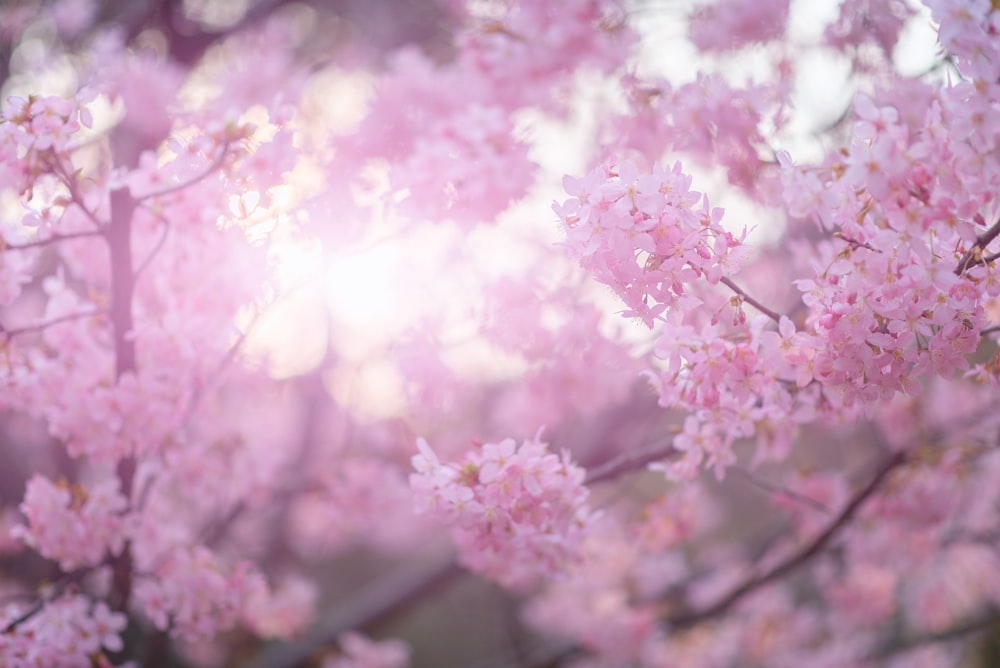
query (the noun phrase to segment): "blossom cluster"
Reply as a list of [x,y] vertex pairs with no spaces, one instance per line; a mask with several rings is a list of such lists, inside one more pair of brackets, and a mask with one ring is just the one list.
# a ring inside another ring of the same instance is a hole
[[624,11],[617,0],[574,0],[553,5],[545,3],[496,3],[481,14],[472,9],[462,9],[466,23],[457,36],[457,54],[447,67],[435,67],[427,56],[412,50],[402,50],[392,58],[390,72],[376,93],[366,120],[341,142],[343,154],[353,160],[389,160],[390,195],[401,201],[397,209],[414,219],[435,221],[452,220],[467,224],[493,220],[529,191],[538,167],[528,154],[529,142],[521,136],[519,114],[527,109],[564,113],[566,97],[553,92],[572,89],[569,73],[582,66],[603,72],[616,69],[627,52],[633,36],[623,21]]
[[14,527],[13,534],[44,556],[59,562],[61,568],[66,571],[99,564],[107,553],[115,554],[121,551],[127,534],[127,517],[128,501],[120,494],[118,480],[110,479],[88,487],[81,485],[58,484],[40,475],[35,475],[28,482],[24,500],[20,507],[28,523]]
[[172,635],[193,641],[209,639],[239,620],[245,600],[256,584],[249,564],[238,564],[231,568],[205,547],[200,545],[187,550],[176,550],[156,565],[153,573],[137,581],[135,589],[136,600],[142,610],[157,628],[164,631],[169,630]]
[[416,472],[409,477],[417,509],[450,526],[462,560],[468,567],[507,586],[518,588],[529,586],[541,577],[557,575],[578,557],[579,546],[591,516],[587,503],[588,490],[583,484],[584,472],[570,461],[568,453],[558,456],[549,452],[547,445],[537,437],[518,446],[513,439],[484,444],[479,452],[470,452],[461,464],[442,464],[425,440],[417,440],[419,453],[412,458]]
[[613,288],[629,308],[627,315],[640,317],[649,325],[669,308],[691,309],[702,303],[686,285],[700,278],[712,284],[737,271],[743,254],[746,229],[739,237],[721,226],[722,209],[711,207],[707,198],[691,189],[692,178],[682,172],[680,162],[668,169],[656,165],[650,174],[640,176],[635,165],[626,161],[619,165],[597,168],[582,178],[564,177],[564,186],[572,198],[553,207],[566,233],[566,247],[597,279]]
[[27,98],[9,97],[0,113],[0,164],[3,168],[0,172],[0,187],[13,188],[21,194],[26,194],[41,175],[66,168],[59,161],[66,156],[73,136],[84,126],[89,127],[92,123],[91,113],[78,98],[67,98],[52,96],[34,96]]
[[751,0],[719,0],[713,3],[701,6],[689,16],[690,28],[689,36],[693,44],[703,51],[721,51],[742,48],[752,43],[769,41],[780,38],[784,33],[788,19],[790,4],[790,0],[767,0],[763,2],[755,2]]
[[[11,667],[50,666],[57,668],[87,668],[94,665],[91,659],[107,661],[102,651],[120,652],[124,646],[121,636],[128,622],[124,614],[111,611],[104,602],[92,603],[88,596],[66,594],[50,602],[37,614],[28,618],[7,632],[0,634],[0,664]],[[5,625],[24,613],[23,606],[7,606],[0,617]]]
[[[645,57],[658,18],[620,0],[445,0],[433,3],[452,37],[380,52],[377,67],[325,52],[328,27],[362,30],[331,3],[257,4],[241,18],[202,1],[122,26],[89,0],[27,0],[0,12],[0,80],[13,90],[49,80],[34,69],[75,69],[58,98],[26,93],[9,99],[0,114],[0,459],[20,463],[3,477],[24,499],[0,508],[0,581],[0,665],[107,667],[165,641],[181,662],[208,666],[299,655],[328,668],[400,668],[410,660],[407,644],[366,635],[448,579],[466,577],[447,554],[421,551],[434,527],[471,572],[501,585],[523,614],[511,644],[540,632],[578,666],[936,666],[955,664],[955,639],[995,622],[1000,604],[998,412],[1000,305],[1000,1],[925,0],[945,55],[921,76],[900,76],[892,57],[922,14],[902,0],[842,0],[812,45],[790,42],[790,20],[809,0],[708,0],[677,21],[707,68],[685,79]],[[548,182],[548,143],[564,131],[590,133],[562,182],[567,196],[553,207],[564,236],[556,253],[538,217],[510,207]],[[850,63],[849,91],[826,128],[807,131],[799,90],[814,48]],[[556,452],[540,438],[494,440],[545,423],[571,451]],[[359,558],[389,575],[352,599]],[[714,169],[725,191],[696,192],[691,169]],[[290,265],[305,256],[350,266],[354,275]],[[375,275],[408,289],[379,305]],[[422,266],[448,266],[448,285],[431,285]]]

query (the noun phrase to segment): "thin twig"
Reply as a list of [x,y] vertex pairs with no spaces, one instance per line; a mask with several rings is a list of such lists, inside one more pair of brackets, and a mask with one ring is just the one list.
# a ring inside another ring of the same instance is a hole
[[95,213],[88,208],[84,202],[82,194],[78,190],[75,180],[66,173],[65,166],[57,159],[53,165],[54,171],[60,178],[69,191],[72,202],[76,204],[92,222],[95,226],[96,230],[103,232],[105,226],[104,222],[99,219]]
[[773,484],[747,470],[737,466],[732,466],[726,469],[752,484],[773,494],[781,495],[800,502],[810,508],[826,513],[830,513],[831,509],[825,505],[807,496]]
[[977,616],[964,621],[944,630],[908,638],[899,638],[891,641],[876,649],[872,655],[872,659],[884,659],[896,653],[907,651],[929,644],[952,641],[963,638],[971,633],[984,630],[1000,622],[1000,610],[995,607],[988,607]]
[[87,231],[59,234],[43,239],[20,243],[5,243],[0,240],[0,250],[5,251],[13,250],[16,251],[23,250],[45,246],[64,241],[69,240],[102,236],[103,232],[100,230],[89,230]]
[[74,320],[95,316],[108,314],[108,311],[104,309],[95,309],[91,310],[67,314],[34,324],[16,328],[8,329],[0,324],[0,334],[5,340],[9,340],[15,336],[26,333],[40,331],[55,325]]
[[140,264],[134,273],[133,280],[136,284],[140,277],[164,245],[168,236],[170,228],[169,222],[164,218],[161,221],[163,226],[163,230],[161,235],[157,242],[149,254]]
[[727,277],[721,277],[720,282],[728,287],[740,297],[744,302],[748,303],[773,320],[780,323],[781,315],[775,311],[768,308],[748,294],[731,280]]
[[965,253],[959,261],[954,271],[956,275],[961,276],[967,269],[983,263],[982,251],[1000,234],[1000,219],[986,231],[977,237],[975,242],[972,247]]
[[49,603],[60,597],[68,586],[82,579],[89,569],[78,569],[65,574],[49,587],[49,591],[40,596],[34,604],[0,630],[0,635],[8,634],[40,612]]
[[205,179],[219,168],[222,164],[228,152],[231,143],[227,140],[223,145],[219,154],[207,168],[205,171],[185,181],[165,188],[161,190],[146,194],[135,198],[135,201],[140,202],[150,199],[164,196],[188,188]]
[[585,481],[588,485],[609,480],[617,477],[643,468],[649,464],[663,459],[677,452],[671,441],[668,445],[658,444],[652,447],[632,452],[627,452],[604,463],[588,470]]

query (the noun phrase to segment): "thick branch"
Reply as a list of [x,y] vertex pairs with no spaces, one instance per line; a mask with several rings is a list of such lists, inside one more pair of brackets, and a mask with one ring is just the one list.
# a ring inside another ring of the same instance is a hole
[[[137,371],[136,350],[133,334],[134,326],[132,308],[134,285],[134,273],[131,248],[131,234],[132,218],[137,204],[126,189],[118,189],[110,194],[111,216],[107,236],[110,252],[111,280],[111,312],[114,346],[116,379]],[[131,593],[133,563],[131,545],[127,544],[120,554],[112,560],[112,592],[110,601],[114,610],[123,611],[127,608]],[[127,499],[131,499],[136,468],[135,454],[128,453],[118,464],[117,473],[122,493]]]
[[111,193],[111,220],[108,227],[107,237],[110,250],[111,284],[111,313],[113,328],[116,378],[121,378],[124,374],[136,371],[136,353],[132,332],[134,327],[132,311],[132,298],[134,287],[134,274],[131,249],[131,232],[132,216],[137,204],[126,189],[119,189]]
[[750,578],[715,603],[701,610],[683,613],[667,618],[667,622],[676,628],[689,627],[724,613],[747,595],[771,582],[779,579],[806,563],[821,552],[840,530],[850,522],[861,507],[881,485],[891,472],[905,461],[906,455],[902,450],[891,455],[879,468],[868,484],[858,492],[844,509],[811,543],[764,574]]

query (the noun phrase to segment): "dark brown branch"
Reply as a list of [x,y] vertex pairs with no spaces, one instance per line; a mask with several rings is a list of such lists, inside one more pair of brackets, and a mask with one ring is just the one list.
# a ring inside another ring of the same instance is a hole
[[827,545],[843,527],[847,525],[862,506],[881,485],[891,472],[906,460],[906,452],[900,451],[890,456],[878,469],[868,484],[854,495],[850,502],[838,516],[817,537],[801,550],[761,575],[751,577],[715,603],[701,610],[690,612],[684,612],[665,619],[674,628],[686,628],[724,613],[746,596],[771,582],[779,579],[803,565],[823,551]]
[[1000,234],[1000,219],[986,231],[977,237],[976,241],[973,245],[962,257],[959,261],[954,271],[956,275],[961,276],[966,270],[979,264],[983,264],[985,260],[982,255],[982,251]]
[[773,320],[780,323],[781,315],[771,309],[768,308],[748,294],[731,280],[727,277],[721,277],[720,282],[728,287],[739,296],[740,299],[756,308],[757,310],[766,315]]

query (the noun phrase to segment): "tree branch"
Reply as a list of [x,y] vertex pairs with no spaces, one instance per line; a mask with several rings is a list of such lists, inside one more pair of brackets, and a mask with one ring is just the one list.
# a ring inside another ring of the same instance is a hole
[[61,323],[84,318],[106,314],[109,312],[101,308],[85,311],[67,314],[34,324],[16,328],[8,329],[0,324],[0,333],[7,342],[16,335],[43,330],[47,328]]
[[58,242],[75,239],[98,237],[103,235],[103,232],[99,230],[90,230],[85,231],[61,234],[56,234],[50,237],[33,241],[20,243],[6,243],[0,240],[0,250],[5,251],[15,251],[47,246]]
[[72,203],[76,204],[84,213],[89,220],[94,224],[97,232],[103,233],[104,227],[104,223],[97,217],[96,213],[90,210],[84,202],[83,196],[79,191],[76,181],[76,173],[72,176],[67,173],[66,168],[60,160],[56,159],[53,163],[53,170],[60,178],[69,191]]
[[40,596],[34,604],[0,630],[0,635],[8,634],[43,610],[48,603],[58,599],[69,585],[80,581],[90,569],[78,569],[65,574],[49,587],[49,591]]
[[811,542],[799,551],[761,575],[753,576],[735,588],[715,603],[701,610],[677,614],[666,619],[669,624],[676,628],[686,628],[724,613],[747,595],[773,581],[781,578],[804,564],[820,553],[841,529],[850,522],[861,507],[877,490],[892,471],[906,461],[905,451],[898,451],[885,460],[865,487],[858,491],[840,514]]
[[973,245],[962,257],[959,261],[954,271],[956,275],[961,276],[967,269],[985,263],[982,252],[1000,233],[1000,219],[986,231],[977,237],[976,241]]
[[[120,380],[125,374],[137,372],[137,366],[132,305],[134,286],[134,271],[132,262],[131,239],[132,219],[137,203],[127,189],[121,188],[110,194],[111,214],[107,235],[110,252],[111,280],[111,315],[113,330],[115,365],[115,377]],[[112,575],[112,590],[109,601],[115,611],[126,611],[131,595],[133,563],[131,545],[127,543],[119,555],[111,559]],[[118,462],[117,473],[122,493],[131,505],[136,467],[135,453],[128,453]]]
[[652,447],[632,452],[627,452],[600,465],[588,469],[584,483],[588,485],[613,479],[621,475],[635,471],[655,462],[665,458],[677,452],[673,446],[671,440],[669,444],[659,444]]
[[205,179],[219,168],[222,164],[227,154],[231,143],[227,140],[222,146],[219,154],[207,168],[202,173],[198,174],[183,182],[164,188],[164,189],[143,195],[135,199],[136,203],[151,199],[164,196],[190,187]]
[[800,494],[789,489],[778,486],[743,468],[738,466],[731,466],[727,470],[750,483],[772,494],[784,496],[790,499],[797,501],[805,506],[818,511],[826,513],[830,513],[831,509],[825,505],[807,496]]
[[995,607],[989,607],[976,616],[943,630],[913,637],[892,639],[874,651],[871,658],[876,659],[886,659],[894,654],[911,650],[925,645],[956,640],[975,632],[984,630],[1000,622],[1000,610]]
[[745,302],[751,305],[764,314],[776,322],[780,323],[781,315],[771,309],[768,308],[748,294],[731,280],[727,277],[721,277],[720,282],[728,287],[740,297]]
[[297,641],[276,645],[258,655],[255,660],[247,664],[249,668],[291,668],[304,665],[313,654],[335,640],[337,636],[346,631],[374,626],[422,599],[429,593],[465,572],[456,563],[452,554],[425,561],[417,568],[394,572],[368,585],[349,601],[335,606],[319,619],[310,632]]
[[1000,332],[1000,324],[995,324],[997,325],[993,325],[983,328],[980,332],[980,336],[986,336],[993,333]]
[[162,234],[151,251],[134,272],[133,280],[136,284],[140,277],[148,267],[152,261],[162,248],[165,243],[169,233],[170,227],[169,222],[165,217],[161,220],[163,227]]

